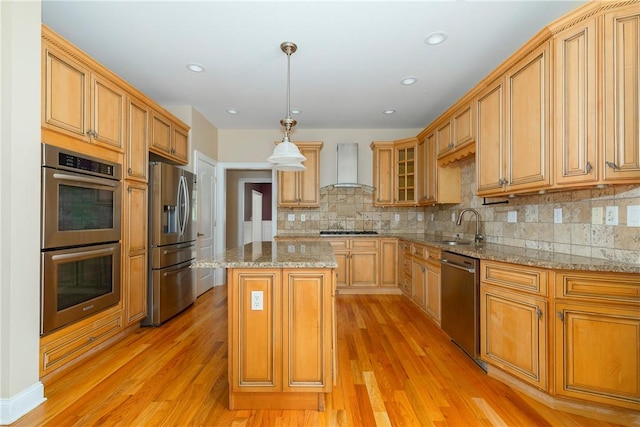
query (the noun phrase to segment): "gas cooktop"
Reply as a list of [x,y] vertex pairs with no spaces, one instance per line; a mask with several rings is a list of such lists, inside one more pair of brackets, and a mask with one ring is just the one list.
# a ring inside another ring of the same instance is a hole
[[320,235],[378,235],[377,231],[359,230],[360,231],[352,230],[323,230],[325,231],[320,231]]

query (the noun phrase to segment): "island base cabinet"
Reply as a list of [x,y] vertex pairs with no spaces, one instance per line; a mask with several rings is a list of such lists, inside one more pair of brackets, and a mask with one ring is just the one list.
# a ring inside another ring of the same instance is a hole
[[334,277],[332,269],[232,269],[229,273],[229,370],[229,405],[231,410],[242,409],[303,409],[324,410],[324,394],[332,389],[334,346]]
[[557,395],[640,410],[640,319],[636,308],[618,308],[589,306],[567,303],[556,303],[556,384],[555,391]]

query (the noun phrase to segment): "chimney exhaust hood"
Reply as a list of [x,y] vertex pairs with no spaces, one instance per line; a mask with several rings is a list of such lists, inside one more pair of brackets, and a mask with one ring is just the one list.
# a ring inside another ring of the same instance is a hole
[[358,182],[358,143],[337,143],[337,182],[333,187],[362,187]]

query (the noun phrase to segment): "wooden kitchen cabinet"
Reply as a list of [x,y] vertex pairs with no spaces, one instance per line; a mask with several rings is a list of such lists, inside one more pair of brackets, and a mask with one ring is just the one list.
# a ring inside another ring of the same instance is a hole
[[149,151],[162,157],[174,163],[184,165],[188,164],[188,129],[176,122],[172,120],[165,114],[155,109],[151,111],[151,136],[149,144]]
[[410,279],[411,287],[411,297],[416,304],[439,325],[441,320],[441,286],[440,249],[433,247],[424,246],[413,243],[409,254],[411,269]]
[[[334,323],[333,300],[335,294],[331,269],[229,269],[229,341],[231,358],[229,369],[229,406],[231,410],[242,409],[322,409],[322,393],[331,392],[332,386],[334,349],[332,344]],[[252,294],[257,292],[263,297],[263,306],[261,310],[252,309]]]
[[436,127],[435,134],[437,142],[438,152],[438,158],[451,152],[474,142],[475,140],[475,123],[474,104],[471,100],[463,104],[459,107],[447,118],[440,125]]
[[626,274],[579,272],[558,272],[555,279],[555,393],[560,396],[639,410],[640,406],[640,282],[638,275]]
[[320,151],[323,145],[323,142],[296,142],[301,154],[305,156],[307,160],[302,163],[307,169],[299,172],[287,172],[279,171],[277,176],[278,186],[278,207],[319,207],[319,186],[320,164]]
[[406,296],[411,297],[412,289],[412,260],[411,253],[412,247],[411,243],[404,241],[400,241],[398,255],[399,261],[398,268],[400,279],[399,287]]
[[380,271],[379,276],[380,280],[379,285],[381,287],[394,288],[398,287],[398,240],[394,238],[392,239],[380,239],[379,243],[380,247]]
[[640,99],[638,87],[640,79],[640,12],[636,3],[613,10],[603,15],[604,26],[603,79],[604,84],[603,91],[604,104],[603,109],[604,148],[603,152],[604,164],[603,180],[608,183],[638,183],[640,179],[640,120],[638,119]]
[[441,322],[441,276],[440,255],[440,251],[436,249],[428,248],[429,258],[426,263],[426,289],[425,310],[439,326]]
[[375,195],[373,199],[374,206],[391,206],[394,202],[394,180],[395,173],[394,146],[394,142],[380,142],[374,141],[371,145],[373,152],[373,180],[375,191]]
[[453,166],[439,166],[437,156],[437,144],[435,132],[431,132],[418,143],[417,151],[418,153],[418,201],[420,206],[428,205],[456,203],[460,203],[461,199],[461,189],[460,180],[461,172],[459,167]]
[[42,61],[43,72],[42,93],[42,127],[90,143],[106,148],[122,152],[124,144],[125,130],[125,91],[120,87],[82,62],[78,56],[73,56],[71,47],[67,49],[51,34],[43,34]]
[[399,206],[413,206],[417,205],[418,191],[417,186],[418,182],[417,147],[417,138],[408,138],[404,140],[397,141],[394,148],[395,164],[395,188],[394,205]]
[[127,102],[127,116],[128,120],[126,144],[125,155],[125,178],[142,182],[148,182],[148,150],[150,109],[146,104],[134,98],[128,97]]
[[480,347],[482,360],[533,386],[548,391],[548,356],[547,352],[548,306],[548,271],[539,268],[481,260],[480,285],[480,306],[481,338]]
[[491,84],[478,95],[476,102],[477,126],[477,196],[498,196],[546,189],[551,185],[550,152],[550,72],[549,43],[546,42],[523,58],[507,71],[504,76]]
[[129,326],[143,319],[147,314],[148,252],[147,210],[148,202],[148,192],[146,183],[130,181],[126,184],[124,207],[124,231],[125,235],[123,249],[123,288],[125,315],[125,326]]
[[413,257],[412,262],[412,278],[411,297],[413,300],[421,309],[426,311],[427,285],[427,269],[426,262],[420,258],[416,257]]
[[342,290],[354,290],[360,288],[379,288],[379,238],[344,238],[342,239],[332,239],[328,240],[334,250],[334,256],[338,265],[336,271],[338,276],[337,281],[337,287]]

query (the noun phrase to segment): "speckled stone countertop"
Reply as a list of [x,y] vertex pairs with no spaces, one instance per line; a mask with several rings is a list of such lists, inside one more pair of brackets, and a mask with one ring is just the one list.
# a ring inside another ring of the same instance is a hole
[[[487,243],[479,245],[458,245],[452,246],[447,244],[439,243],[440,238],[432,234],[418,234],[404,233],[400,234],[388,233],[382,233],[372,236],[361,236],[357,235],[347,236],[327,236],[327,238],[351,238],[392,237],[411,242],[436,247],[440,249],[476,258],[551,269],[578,270],[598,272],[615,272],[640,274],[640,264],[625,263],[604,259],[580,256],[497,244]],[[277,238],[292,241],[299,241],[313,239],[323,240],[325,238],[318,235],[284,235]]]
[[338,266],[334,256],[331,244],[320,239],[313,241],[304,241],[299,240],[280,240],[272,242],[261,242],[249,243],[237,248],[231,249],[212,259],[199,259],[192,263],[192,268],[334,268]]

